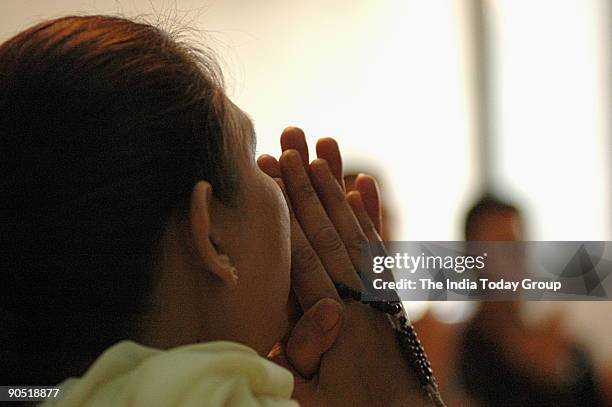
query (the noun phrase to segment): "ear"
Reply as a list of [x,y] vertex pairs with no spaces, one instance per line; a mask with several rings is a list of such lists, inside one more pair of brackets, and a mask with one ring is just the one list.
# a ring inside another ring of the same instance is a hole
[[207,271],[218,277],[226,284],[230,286],[236,286],[238,277],[236,270],[232,265],[228,256],[218,252],[211,239],[211,226],[210,217],[212,201],[212,189],[210,184],[205,181],[199,181],[194,187],[191,194],[190,205],[190,224],[194,245],[201,260]]

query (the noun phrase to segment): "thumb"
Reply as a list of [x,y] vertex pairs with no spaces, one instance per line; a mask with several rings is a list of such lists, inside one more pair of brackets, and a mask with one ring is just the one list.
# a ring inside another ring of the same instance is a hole
[[338,335],[341,324],[342,309],[342,305],[336,301],[328,298],[325,298],[320,300],[304,313],[293,329],[288,339],[285,352],[287,358],[293,367],[301,376],[306,378],[312,376],[318,369],[322,356],[334,343]]

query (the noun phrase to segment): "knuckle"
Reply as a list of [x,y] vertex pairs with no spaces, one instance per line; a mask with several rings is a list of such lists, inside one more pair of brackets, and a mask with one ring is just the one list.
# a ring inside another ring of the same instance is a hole
[[340,239],[337,232],[333,226],[334,225],[325,225],[316,230],[313,236],[313,241],[312,243],[317,249],[326,253],[336,253],[340,252],[343,248],[343,244]]
[[300,179],[297,183],[296,188],[299,195],[303,200],[310,200],[316,197],[316,193],[309,180],[305,179]]

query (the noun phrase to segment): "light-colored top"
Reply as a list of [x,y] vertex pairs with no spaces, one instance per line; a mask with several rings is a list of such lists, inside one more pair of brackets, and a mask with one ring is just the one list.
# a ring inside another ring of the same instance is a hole
[[289,371],[261,357],[253,350],[245,346],[230,342],[211,342],[184,346],[165,351],[146,347],[130,341],[123,341],[106,350],[81,378],[70,378],[62,383],[63,399],[54,402],[49,400],[40,405],[46,407],[213,407],[221,406],[228,407],[299,407],[297,402],[290,399],[294,385],[293,376]]

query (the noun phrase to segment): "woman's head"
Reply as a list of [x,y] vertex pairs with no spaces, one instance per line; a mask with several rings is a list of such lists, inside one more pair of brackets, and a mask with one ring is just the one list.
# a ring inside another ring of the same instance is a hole
[[[3,247],[3,334],[2,359],[15,361],[9,377],[23,384],[28,380],[59,380],[115,342],[129,337],[160,346],[172,346],[191,341],[225,339],[241,341],[265,353],[282,333],[289,275],[287,211],[276,184],[259,171],[252,156],[255,142],[250,120],[226,98],[216,64],[207,54],[191,49],[154,27],[119,18],[94,16],[61,18],[36,25],[0,45],[0,132],[2,176]],[[25,374],[36,366],[57,373],[48,377]]]

